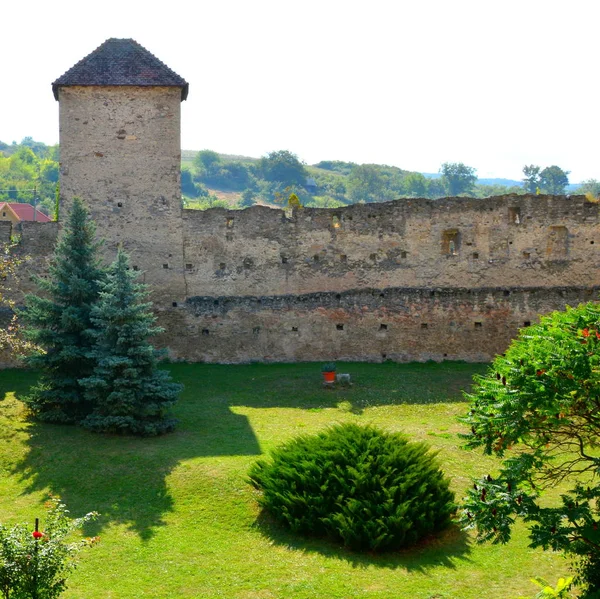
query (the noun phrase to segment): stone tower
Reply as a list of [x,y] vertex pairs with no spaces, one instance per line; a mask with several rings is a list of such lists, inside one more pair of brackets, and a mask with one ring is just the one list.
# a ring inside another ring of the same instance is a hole
[[100,237],[104,239],[106,259],[113,260],[119,243],[130,254],[132,267],[143,272],[143,280],[151,285],[153,299],[158,310],[168,309],[185,299],[181,193],[180,188],[180,103],[187,98],[189,84],[133,39],[112,39],[108,40],[52,83],[54,95],[59,102],[60,144],[60,215],[62,220],[74,197],[81,197],[88,204]]

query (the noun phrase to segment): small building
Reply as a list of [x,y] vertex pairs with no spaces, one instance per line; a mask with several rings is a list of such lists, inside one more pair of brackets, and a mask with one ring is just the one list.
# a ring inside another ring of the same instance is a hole
[[13,225],[24,221],[48,222],[52,220],[46,215],[30,204],[26,203],[14,203],[4,202],[0,204],[0,220],[12,222]]

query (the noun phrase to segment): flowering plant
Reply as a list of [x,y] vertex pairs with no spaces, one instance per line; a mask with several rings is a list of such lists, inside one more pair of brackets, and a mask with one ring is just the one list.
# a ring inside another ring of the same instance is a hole
[[75,566],[75,559],[80,550],[97,542],[97,537],[70,541],[65,540],[75,531],[82,528],[85,523],[95,518],[97,514],[92,512],[78,519],[71,519],[68,511],[58,498],[52,497],[47,504],[47,512],[44,533],[37,530],[32,531],[28,524],[18,524],[10,528],[0,523],[0,596],[4,598],[21,599],[34,597],[46,599],[56,599],[66,589],[66,577]]

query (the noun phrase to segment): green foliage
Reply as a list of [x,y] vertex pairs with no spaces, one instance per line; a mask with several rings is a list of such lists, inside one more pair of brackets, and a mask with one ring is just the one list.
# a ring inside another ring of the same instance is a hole
[[583,593],[580,595],[580,599],[600,599],[600,551],[592,555],[588,554],[579,560],[576,565],[576,572],[575,583],[584,589]]
[[355,165],[349,175],[347,184],[348,194],[349,198],[354,202],[374,202],[386,200],[385,188],[385,180],[376,165],[362,164],[364,165]]
[[249,207],[256,204],[256,199],[257,193],[253,190],[248,188],[243,191],[239,205],[242,209],[243,208]]
[[92,307],[98,298],[99,285],[104,275],[97,257],[98,244],[95,240],[95,227],[83,202],[76,198],[64,229],[59,239],[49,271],[49,279],[36,279],[43,296],[26,296],[26,309],[21,312],[23,319],[28,326],[27,335],[34,344],[43,350],[28,357],[28,365],[42,370],[43,375],[40,382],[24,400],[39,420],[57,422],[77,422],[90,412],[90,406],[84,398],[79,380],[91,375],[95,363],[89,352],[94,344],[92,323],[90,317]]
[[426,197],[427,193],[427,181],[425,177],[420,173],[409,173],[404,180],[405,190],[405,194],[410,197]]
[[569,182],[568,175],[570,171],[563,171],[559,166],[554,165],[544,168],[540,173],[540,186],[543,192],[550,194],[560,195],[565,193],[565,189]]
[[4,599],[54,599],[60,596],[66,588],[66,577],[76,566],[76,557],[82,549],[93,544],[97,539],[86,539],[68,542],[68,538],[73,532],[82,528],[85,523],[95,518],[98,514],[91,512],[81,518],[71,519],[68,511],[58,498],[53,498],[48,502],[45,529],[38,534],[25,523],[9,528],[0,523],[0,593]]
[[335,198],[330,196],[325,195],[323,196],[313,196],[309,199],[305,205],[306,207],[325,208],[338,208],[343,207],[347,205],[347,203]]
[[442,181],[449,197],[454,197],[472,192],[474,186],[477,180],[475,172],[477,170],[462,163],[443,163],[440,169],[442,176]]
[[303,206],[297,194],[293,193],[291,193],[288,198],[288,203],[287,201],[288,208],[295,209],[299,209],[303,207]]
[[95,367],[91,376],[80,380],[79,384],[85,389],[85,399],[94,409],[82,422],[83,426],[96,432],[127,433],[142,435],[158,435],[174,429],[176,421],[168,414],[183,386],[171,382],[167,372],[158,368],[158,358],[165,353],[157,351],[148,341],[149,337],[159,333],[163,330],[153,326],[156,319],[150,310],[151,304],[143,301],[147,294],[146,286],[135,282],[137,274],[130,269],[128,256],[119,249],[116,259],[109,268],[105,281],[101,285],[99,301],[92,307],[91,320],[95,327],[93,334],[95,344],[89,355],[95,360]]
[[[570,599],[573,597],[570,592],[573,581],[573,577],[569,577],[565,578],[561,577],[554,588],[544,579],[540,577],[537,577],[531,580],[536,585],[542,589],[536,594],[534,599]],[[528,598],[522,597],[519,599],[526,599]]]
[[211,150],[205,150],[198,152],[194,160],[194,165],[198,171],[203,171],[208,175],[212,174],[221,162],[221,159],[218,153]]
[[194,198],[199,196],[200,194],[199,190],[194,182],[192,177],[192,173],[188,166],[181,169],[181,190],[182,194],[188,197]]
[[[516,516],[527,521],[532,546],[560,551],[582,557],[585,562],[598,563],[600,555],[600,460],[598,454],[600,428],[600,304],[590,303],[542,317],[539,323],[523,330],[504,355],[497,357],[487,375],[476,377],[474,391],[467,395],[472,407],[464,420],[471,432],[465,436],[468,448],[482,448],[485,454],[494,454],[503,459],[499,474],[478,480],[465,499],[461,520],[464,528],[477,528],[479,541],[508,542]],[[563,481],[571,485],[556,505],[548,505],[542,495],[543,490]],[[600,592],[598,581],[587,580],[591,592]],[[508,451],[515,446],[519,451]]]
[[600,198],[600,181],[593,179],[589,179],[582,182],[580,186],[577,188],[576,193],[581,194],[590,194],[594,198]]
[[336,370],[336,363],[334,362],[330,362],[322,364],[321,368],[321,372],[335,372]]
[[298,533],[316,536],[329,536],[342,541],[344,545],[355,550],[384,551],[412,545],[424,537],[448,527],[454,508],[454,496],[436,461],[435,456],[424,443],[409,443],[403,435],[383,432],[373,427],[342,423],[314,436],[301,436],[272,451],[270,463],[261,459],[250,469],[250,483],[262,492],[260,503],[274,518]]
[[289,186],[301,186],[305,184],[307,173],[305,166],[296,155],[286,150],[272,152],[260,159],[258,169],[262,176],[267,181],[280,183]]
[[35,203],[46,213],[47,202],[52,202],[54,195],[54,188],[58,180],[59,170],[57,146],[51,147],[40,142],[36,142],[29,138],[25,138],[21,143],[9,146],[2,144],[3,148],[0,152],[0,201]]
[[568,177],[569,171],[564,171],[559,167],[555,165],[542,169],[538,166],[534,165],[523,166],[523,172],[525,176],[523,180],[525,191],[528,193],[535,194],[541,192],[549,194],[559,195],[564,194],[566,188],[569,183]]
[[335,171],[343,174],[348,175],[356,164],[352,162],[336,161],[328,160],[330,161],[321,161],[313,166],[321,169]]

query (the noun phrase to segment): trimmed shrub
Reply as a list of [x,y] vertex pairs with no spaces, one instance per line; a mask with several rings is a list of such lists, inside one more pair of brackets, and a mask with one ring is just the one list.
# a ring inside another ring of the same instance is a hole
[[449,489],[449,481],[440,470],[435,455],[426,444],[409,442],[403,434],[387,433],[370,426],[344,424],[332,427],[314,436],[301,436],[272,451],[270,461],[260,460],[253,465],[249,473],[250,483],[262,492],[259,504],[279,522],[300,534],[322,537],[326,536],[342,541],[345,546],[354,550],[385,551],[412,545],[424,537],[439,532],[448,526],[455,511],[454,495]]

